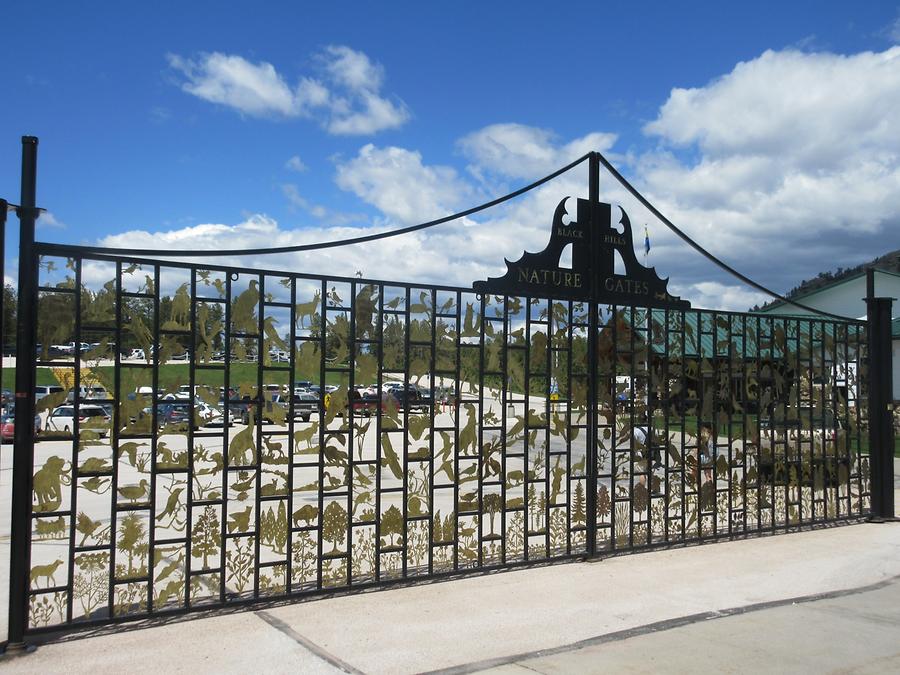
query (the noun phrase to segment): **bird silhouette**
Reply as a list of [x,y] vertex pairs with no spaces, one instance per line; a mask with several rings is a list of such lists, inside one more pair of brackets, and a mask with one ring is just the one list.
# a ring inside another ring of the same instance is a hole
[[253,334],[257,333],[258,329],[257,320],[255,311],[258,304],[259,298],[258,282],[255,280],[250,280],[248,288],[244,291],[233,301],[231,315],[235,332],[243,332]]
[[181,502],[180,496],[185,489],[180,487],[170,493],[163,511],[156,516],[156,521],[161,521],[166,517],[171,517],[172,521],[175,520],[177,511]]
[[118,457],[121,458],[122,454],[126,454],[132,467],[136,465],[137,457],[137,451],[140,446],[135,442],[127,442],[119,445],[118,450]]
[[76,530],[82,533],[83,537],[77,546],[83,546],[88,537],[93,535],[96,530],[102,525],[102,521],[94,521],[84,513],[80,512],[77,517],[76,526]]
[[[255,481],[255,475],[244,472],[240,472],[239,475],[243,480],[232,483],[230,487],[237,492],[246,492],[252,487]],[[249,474],[249,478],[243,478]]]
[[133,503],[148,495],[150,488],[150,484],[146,479],[142,479],[138,485],[123,486],[116,489],[121,497],[129,500]]
[[358,480],[357,479],[357,484],[363,487],[367,487],[371,485],[371,478],[364,473],[358,466],[354,466],[354,471]]
[[252,510],[252,505],[246,507],[244,511],[230,514],[227,526],[228,532],[232,533],[236,530],[239,532],[247,532],[249,529],[249,521]]
[[107,491],[110,484],[110,478],[95,476],[80,484],[81,487],[97,494],[103,494]]

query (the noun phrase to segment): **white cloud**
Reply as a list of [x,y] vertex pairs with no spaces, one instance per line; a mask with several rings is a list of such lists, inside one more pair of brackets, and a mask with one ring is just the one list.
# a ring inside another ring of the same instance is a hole
[[470,203],[475,197],[475,193],[458,175],[454,169],[444,166],[424,166],[421,153],[397,147],[378,148],[370,143],[361,148],[357,156],[338,165],[336,179],[338,186],[357,195],[364,201],[374,206],[391,219],[406,225],[425,221],[447,215]]
[[[134,247],[144,235],[162,247],[204,246],[215,235],[217,248],[279,246],[367,234],[443,216],[498,196],[522,183],[543,176],[590,150],[601,150],[678,226],[733,267],[775,290],[785,290],[825,270],[855,265],[899,245],[895,232],[900,223],[900,121],[900,55],[899,47],[881,52],[844,56],[793,51],[767,52],[701,87],[675,90],[644,131],[659,145],[645,154],[614,154],[616,135],[595,131],[574,139],[561,139],[550,130],[510,123],[490,125],[462,137],[457,146],[468,163],[467,174],[445,165],[429,164],[416,149],[367,144],[354,156],[337,162],[335,182],[385,215],[368,228],[327,227],[287,230],[261,215],[237,225],[207,225],[155,235],[130,233],[121,242]],[[516,260],[524,250],[537,252],[547,244],[553,211],[561,198],[587,196],[587,168],[583,165],[535,191],[469,219],[394,239],[259,262],[266,266],[351,276],[358,270],[373,278],[463,285],[504,272],[503,257]],[[601,179],[601,199],[625,206],[639,247],[644,223],[649,225],[652,247],[648,263],[670,280],[670,289],[700,307],[742,310],[766,298],[723,273],[679,240],[607,176]],[[322,80],[308,80],[334,132],[363,131],[365,124],[352,116],[377,117],[364,103],[366,92],[383,86],[384,71],[358,52],[327,49],[323,55]],[[330,225],[345,223],[302,195],[295,184],[281,187],[287,199],[297,208]]]
[[851,56],[793,51],[767,51],[752,61],[739,63],[732,72],[704,87],[689,89],[673,89],[658,118],[645,126],[645,131],[676,145],[697,145],[702,152],[713,157],[762,154],[783,156],[793,167],[831,169],[841,165],[849,153],[861,148],[880,148],[888,152],[900,150],[900,140],[896,133],[897,105],[900,100],[900,46],[881,53],[865,52]]
[[717,282],[706,281],[690,284],[669,283],[668,291],[674,295],[689,299],[696,308],[709,308],[733,311],[744,311],[755,305],[760,305],[770,299],[768,295],[753,290],[746,286],[734,284],[730,285]]
[[326,48],[323,55],[326,70],[331,76],[333,81],[351,90],[360,90],[377,91],[381,87],[384,77],[384,68],[379,64],[373,64],[369,58],[364,53],[352,50],[348,47],[331,45]]
[[67,225],[55,217],[54,214],[48,211],[41,211],[36,224],[39,227],[46,227],[64,229],[68,226]]
[[888,28],[887,33],[888,37],[895,43],[900,43],[900,16],[898,16]]
[[340,135],[367,135],[402,126],[409,118],[409,112],[404,103],[383,96],[380,91],[385,78],[383,66],[371,61],[367,55],[344,46],[329,46],[315,59],[321,71],[322,78],[302,75],[293,88],[272,64],[264,61],[253,63],[240,56],[215,52],[203,54],[191,59],[172,54],[166,56],[170,66],[184,77],[181,87],[185,92],[207,101],[227,106],[243,114],[258,117],[315,117],[329,133]]
[[358,94],[364,109],[356,111],[350,110],[334,114],[327,126],[329,132],[336,135],[370,135],[382,130],[400,127],[406,122],[409,116],[405,106],[395,104],[388,100],[368,91],[363,91]]
[[181,85],[184,91],[205,100],[225,105],[248,115],[259,116],[278,114],[286,116],[297,114],[298,108],[294,100],[294,93],[271,64],[264,62],[254,64],[238,56],[215,52],[203,55],[197,60],[186,59],[174,54],[167,55],[171,67],[181,72],[188,80]]
[[[701,88],[674,89],[655,120],[646,125],[645,132],[660,139],[660,148],[638,158],[631,168],[646,195],[661,211],[703,245],[745,273],[776,289],[785,290],[822,271],[855,265],[897,247],[896,227],[900,224],[900,80],[900,46],[878,53],[866,52],[849,56],[792,51],[766,52]],[[679,262],[673,245],[659,256],[672,267]],[[662,231],[661,242],[672,243],[675,238]]]
[[285,164],[286,169],[298,172],[305,172],[308,168],[301,159],[298,155],[293,155],[295,156],[290,157]]
[[465,136],[458,142],[459,148],[472,163],[471,168],[477,173],[487,170],[511,177],[527,179],[543,176],[565,165],[592,150],[607,151],[615,144],[616,134],[592,133],[562,145],[556,144],[556,135],[551,131],[514,123],[490,125]]
[[318,220],[326,222],[330,225],[339,226],[355,223],[364,223],[368,220],[363,214],[338,212],[321,205],[313,203],[301,195],[298,187],[294,184],[283,184],[281,188],[282,192],[287,199],[293,210],[300,209],[308,213]]

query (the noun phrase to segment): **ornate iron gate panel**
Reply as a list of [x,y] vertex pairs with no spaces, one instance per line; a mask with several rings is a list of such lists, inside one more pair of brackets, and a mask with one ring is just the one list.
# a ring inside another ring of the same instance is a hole
[[[508,264],[507,276],[476,283],[471,289],[162,261],[39,242],[25,252],[19,266],[34,271],[37,355],[25,372],[33,383],[57,386],[36,401],[41,431],[23,448],[31,452],[31,501],[24,540],[25,633],[325,592],[860,518],[870,512],[866,324],[862,323],[697,310],[668,293],[666,280],[637,262],[625,211],[613,226],[611,206],[597,201],[594,179],[589,200],[579,199],[572,219],[563,200],[555,212],[548,248]],[[560,264],[571,246],[571,266]]]
[[40,264],[37,368],[48,368],[64,386],[37,401],[43,427],[35,446],[29,628],[37,628],[343,588],[585,554],[587,526],[587,303],[477,294],[469,290],[100,257],[57,258],[43,251]]
[[869,510],[869,459],[864,431],[866,410],[864,384],[866,337],[863,324],[709,311],[606,306],[599,309],[597,497],[597,549],[620,550],[739,535],[861,516]]

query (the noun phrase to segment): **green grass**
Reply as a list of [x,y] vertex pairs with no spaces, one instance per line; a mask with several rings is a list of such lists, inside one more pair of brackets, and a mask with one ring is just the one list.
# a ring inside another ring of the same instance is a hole
[[[180,385],[189,383],[189,364],[166,364],[159,367],[159,388],[171,391],[177,390]],[[132,391],[138,386],[152,384],[152,369],[148,367],[134,367],[126,366],[121,369],[121,380],[123,388],[127,391]],[[252,363],[231,364],[230,375],[230,384],[235,385],[243,383],[254,384],[258,381],[257,365]],[[217,387],[224,384],[224,373],[220,370],[207,370],[197,369],[195,373],[195,384]],[[268,370],[263,373],[263,384],[289,384],[290,371]],[[51,368],[37,368],[36,385],[57,385],[59,383]],[[107,389],[111,389],[114,378],[114,366],[105,366],[92,369]],[[2,388],[13,390],[15,382],[15,368],[2,368]],[[328,372],[326,376],[326,384],[341,384],[341,373]],[[297,379],[305,379],[298,375]]]

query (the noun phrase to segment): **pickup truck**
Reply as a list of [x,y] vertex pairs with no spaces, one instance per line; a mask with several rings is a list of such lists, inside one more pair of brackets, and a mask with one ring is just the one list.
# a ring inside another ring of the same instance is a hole
[[[286,396],[279,394],[268,394],[263,401],[261,415],[264,423],[285,424],[290,412],[290,407]],[[310,393],[295,392],[292,398],[294,406],[293,414],[295,418],[299,417],[305,422],[309,421],[313,413],[319,411],[318,397]],[[258,399],[251,399],[248,395],[241,398],[233,398],[228,401],[229,414],[231,418],[244,424],[248,424],[250,416],[250,407],[259,405]]]

